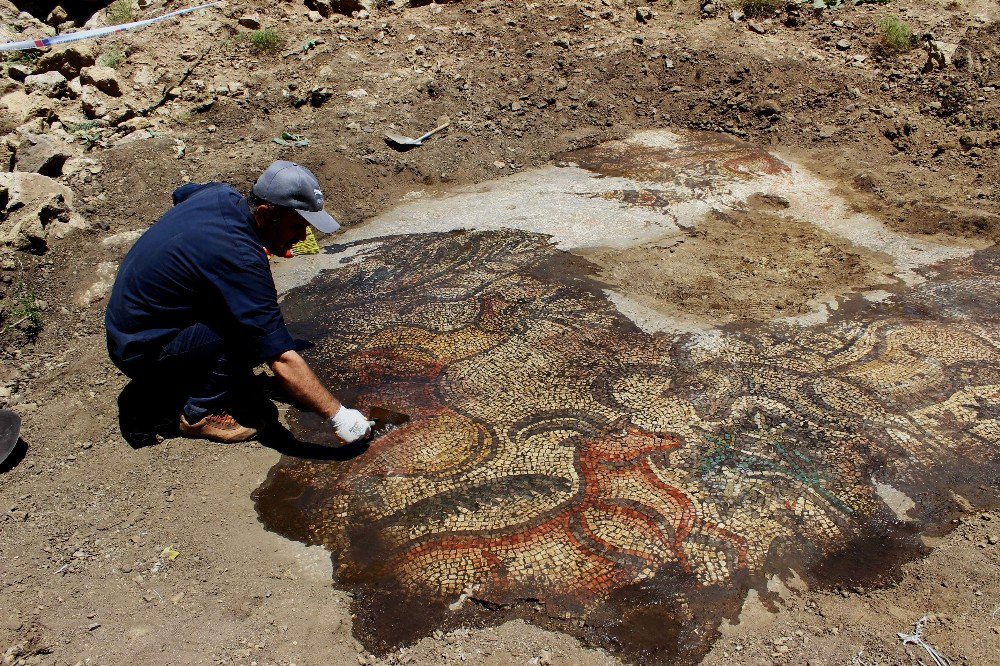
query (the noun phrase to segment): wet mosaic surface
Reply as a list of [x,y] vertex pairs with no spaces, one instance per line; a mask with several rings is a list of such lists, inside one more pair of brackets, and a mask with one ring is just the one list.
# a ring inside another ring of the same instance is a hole
[[[323,378],[351,405],[388,407],[409,414],[412,420],[345,462],[283,458],[254,497],[267,528],[331,550],[337,584],[354,592],[355,634],[371,650],[384,651],[450,626],[501,622],[514,615],[570,632],[638,663],[694,663],[708,649],[722,620],[734,620],[749,589],[764,590],[770,576],[800,576],[814,586],[888,581],[900,563],[922,553],[920,535],[947,528],[959,495],[974,503],[995,502],[1000,446],[1000,357],[997,297],[999,256],[994,249],[924,268],[908,265],[910,286],[898,285],[879,302],[847,297],[829,320],[809,325],[778,321],[683,334],[645,332],[615,307],[589,264],[531,228],[419,233],[356,239],[329,251],[342,264],[289,293],[282,304],[295,333],[316,345],[304,353]],[[739,181],[788,175],[781,162],[729,148],[708,162],[670,163],[649,152],[627,166],[628,173],[661,181],[702,178],[699,191],[718,189],[716,177]],[[642,208],[674,195],[631,192],[610,172],[603,192],[573,192],[571,196]],[[593,172],[632,158],[614,145],[588,166]],[[291,417],[293,432],[307,440],[315,436],[308,419]],[[900,509],[900,492],[912,500],[912,508]],[[715,166],[735,159],[728,172]]]

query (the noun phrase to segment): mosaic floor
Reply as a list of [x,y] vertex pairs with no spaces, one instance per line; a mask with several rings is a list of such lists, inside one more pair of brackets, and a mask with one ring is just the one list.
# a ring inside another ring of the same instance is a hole
[[[768,577],[797,575],[816,585],[884,580],[899,563],[920,553],[919,532],[948,523],[958,495],[976,503],[994,496],[1000,463],[1000,341],[997,300],[1000,254],[990,249],[925,270],[929,279],[875,301],[847,298],[828,321],[811,325],[775,322],[689,334],[646,333],[614,307],[587,262],[557,247],[542,233],[504,229],[401,235],[359,240],[335,249],[352,257],[287,295],[282,306],[296,334],[316,344],[305,355],[351,405],[391,407],[413,419],[347,462],[320,462],[284,457],[255,496],[262,519],[270,529],[331,550],[337,583],[355,592],[356,634],[370,649],[385,650],[448,626],[502,621],[515,614],[577,634],[638,662],[693,663],[707,650],[721,621],[735,618],[750,587],[764,588]],[[310,429],[292,417],[293,432],[308,438]],[[639,205],[659,205],[646,195],[636,195]]]

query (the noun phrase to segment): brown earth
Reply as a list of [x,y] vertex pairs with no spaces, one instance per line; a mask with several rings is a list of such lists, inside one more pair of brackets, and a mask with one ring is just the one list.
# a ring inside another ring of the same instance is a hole
[[[119,261],[128,245],[104,240],[152,224],[182,181],[225,180],[244,190],[264,165],[278,157],[302,161],[326,182],[330,208],[350,225],[383,210],[409,190],[477,182],[549,162],[561,153],[653,127],[721,131],[784,153],[840,185],[846,198],[898,231],[995,241],[999,238],[1000,34],[996,4],[982,0],[905,0],[816,11],[795,4],[762,18],[732,22],[725,2],[708,14],[692,3],[648,2],[654,16],[640,23],[632,1],[377,3],[369,16],[310,19],[302,2],[267,3],[244,1],[95,44],[98,50],[123,54],[117,73],[139,113],[128,121],[98,123],[85,147],[94,167],[66,177],[91,228],[50,243],[46,253],[2,252],[0,402],[23,415],[25,444],[0,473],[0,644],[5,664],[145,663],[336,664],[372,661],[353,640],[347,595],[331,587],[328,557],[262,531],[249,497],[279,453],[256,444],[222,447],[180,439],[133,451],[118,435],[115,401],[125,382],[105,358],[101,300],[83,306],[78,298],[96,281],[100,262]],[[927,557],[906,566],[901,581],[884,589],[790,591],[778,583],[771,598],[748,601],[742,622],[719,639],[706,664],[928,663],[927,655],[895,637],[929,614],[925,638],[955,663],[994,664],[1000,651],[998,518],[970,511]],[[786,275],[777,273],[761,241],[740,252],[732,239],[749,237],[742,214],[720,215],[675,250],[693,272],[672,278],[663,297],[700,316],[733,317],[740,294],[756,294],[761,312],[778,306],[797,313],[823,295],[878,284],[879,261],[818,233],[790,229],[777,210],[759,212],[767,238],[793,239],[801,250]],[[503,627],[430,637],[385,659],[397,663],[614,663],[612,658],[562,635],[514,622]],[[928,56],[922,46],[893,57],[879,55],[877,20],[896,13],[921,34],[958,46],[954,63],[924,72]],[[254,54],[237,19],[251,12],[286,38],[277,54]],[[386,129],[417,136],[446,114],[453,127],[418,150],[396,154],[380,140]],[[723,296],[708,264],[740,267]],[[53,132],[72,117],[51,115],[30,120],[36,131]],[[281,147],[271,141],[285,131],[307,136],[309,147]],[[157,137],[114,146],[116,140],[148,127]],[[15,7],[0,0],[0,23],[18,24]],[[0,94],[21,88],[11,73],[2,74]],[[142,17],[180,6],[153,2]],[[662,252],[652,246],[628,262]]]
[[804,225],[779,213],[788,203],[757,195],[751,197],[746,210],[713,211],[705,221],[690,229],[684,239],[671,238],[636,249],[588,251],[585,256],[601,267],[599,278],[613,288],[621,290],[644,305],[672,317],[711,326],[723,323],[767,320],[806,314],[832,298],[892,282],[890,261],[810,225]]

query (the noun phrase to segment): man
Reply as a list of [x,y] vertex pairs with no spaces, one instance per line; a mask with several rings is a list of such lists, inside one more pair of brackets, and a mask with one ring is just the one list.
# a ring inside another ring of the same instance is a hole
[[340,225],[323,210],[323,196],[318,181],[308,169],[287,161],[276,161],[259,177],[247,199],[225,183],[187,184],[173,192],[174,207],[141,236],[122,263],[109,300],[105,321],[109,354],[115,365],[133,380],[176,388],[185,397],[178,428],[186,436],[233,443],[253,438],[258,430],[239,422],[240,394],[252,377],[252,368],[262,362],[268,363],[278,381],[293,398],[328,421],[341,439],[350,443],[368,435],[371,424],[359,411],[345,407],[325,388],[297,351],[281,315],[266,250],[281,257],[296,243],[304,239],[308,223],[326,234],[336,231]]

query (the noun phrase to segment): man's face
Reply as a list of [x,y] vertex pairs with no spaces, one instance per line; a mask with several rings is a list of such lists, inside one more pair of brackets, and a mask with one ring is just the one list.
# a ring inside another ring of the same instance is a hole
[[255,216],[258,226],[258,233],[266,248],[273,254],[277,256],[284,256],[295,243],[305,240],[308,223],[293,209],[282,208],[266,204],[262,204],[257,208]]

